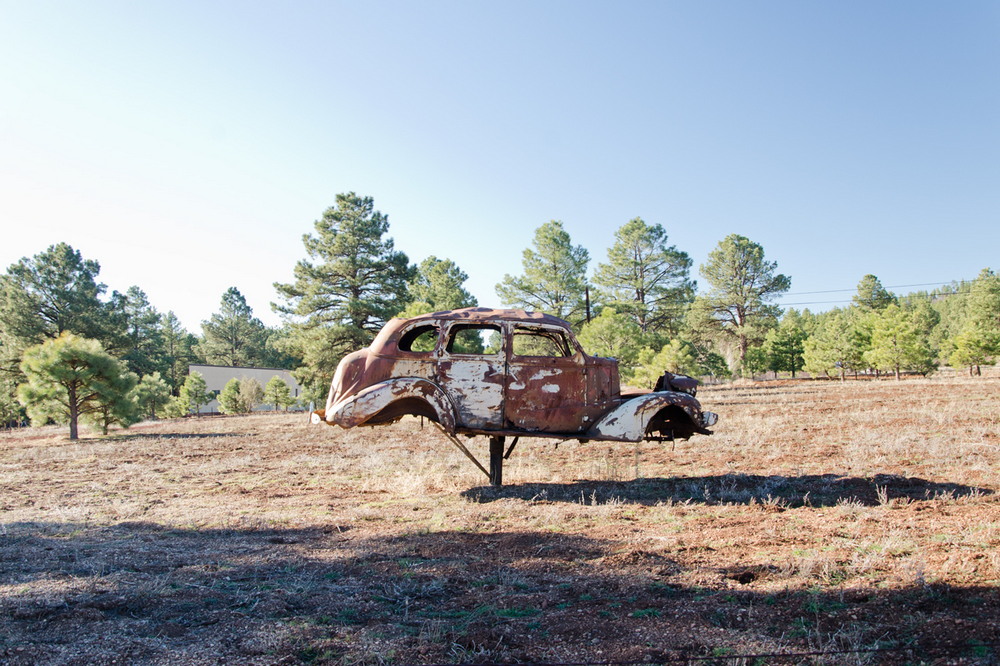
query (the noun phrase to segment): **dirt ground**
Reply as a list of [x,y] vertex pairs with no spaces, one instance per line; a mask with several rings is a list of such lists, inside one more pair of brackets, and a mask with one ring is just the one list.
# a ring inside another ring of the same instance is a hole
[[[1000,654],[1000,377],[949,377],[865,382],[779,381],[702,388],[703,406],[721,415],[714,435],[670,444],[607,444],[529,440],[520,442],[504,469],[506,485],[496,490],[436,429],[413,418],[384,428],[345,430],[309,425],[302,414],[198,418],[143,423],[111,435],[68,442],[65,429],[45,428],[0,433],[0,661],[13,664],[157,663],[295,664],[578,663],[852,664],[999,663]],[[486,442],[472,440],[473,453],[485,458]]]

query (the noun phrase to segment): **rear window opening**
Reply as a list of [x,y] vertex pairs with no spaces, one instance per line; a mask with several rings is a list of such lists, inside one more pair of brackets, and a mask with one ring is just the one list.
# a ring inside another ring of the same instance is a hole
[[429,353],[435,348],[439,335],[439,328],[437,325],[429,324],[427,325],[417,326],[408,330],[401,336],[397,346],[399,350],[403,352],[420,353]]
[[513,343],[513,352],[514,356],[539,357],[566,357],[573,356],[573,352],[563,332],[550,329],[519,326],[514,328]]

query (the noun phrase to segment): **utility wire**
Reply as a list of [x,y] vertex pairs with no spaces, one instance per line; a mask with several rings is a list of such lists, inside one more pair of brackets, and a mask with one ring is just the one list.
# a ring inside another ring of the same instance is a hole
[[[885,289],[907,288],[912,287],[947,285],[957,282],[962,283],[971,282],[968,280],[952,280],[939,282],[884,286]],[[834,293],[855,292],[857,287],[852,288],[802,292],[786,292],[786,295],[808,295]]]
[[[957,291],[940,292],[933,294],[910,294],[899,296],[897,298],[906,299],[931,298],[931,297],[965,295],[972,293],[968,290],[955,290]],[[839,299],[841,300],[825,301],[795,302],[791,303],[783,302],[779,303],[782,307],[803,305],[840,304],[852,303],[854,299]],[[834,290],[830,292],[811,292],[812,293],[831,293],[844,290]],[[810,292],[803,292],[797,295],[805,294]]]

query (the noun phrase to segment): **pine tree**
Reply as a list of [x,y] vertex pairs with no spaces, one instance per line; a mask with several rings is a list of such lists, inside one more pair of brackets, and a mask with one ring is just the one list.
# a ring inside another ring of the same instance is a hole
[[981,365],[993,364],[997,350],[997,334],[970,320],[962,332],[952,339],[952,350],[949,356],[949,364],[955,368],[968,368],[970,376],[981,375]]
[[794,379],[796,372],[803,368],[804,362],[804,343],[807,338],[807,334],[800,324],[801,316],[795,309],[791,309],[786,312],[778,326],[768,331],[766,335],[763,349],[766,356],[766,367],[773,372],[790,372]]
[[990,346],[994,353],[1000,353],[1000,277],[988,268],[982,270],[970,288],[967,306],[967,318],[976,326],[981,328],[993,341]]
[[134,389],[134,399],[141,412],[153,419],[157,419],[157,410],[161,410],[169,403],[171,395],[169,385],[164,381],[159,372],[155,372],[150,375],[143,376]]
[[780,313],[780,307],[769,303],[790,288],[791,280],[787,276],[775,273],[778,264],[765,261],[763,247],[742,236],[732,234],[721,241],[709,255],[707,263],[701,266],[700,272],[708,284],[708,292],[696,299],[692,307],[693,320],[707,333],[734,344],[737,367],[742,366],[749,348],[763,340],[767,330],[774,326]]
[[948,357],[949,363],[954,367],[968,367],[970,374],[981,375],[980,366],[993,363],[1000,352],[1000,277],[987,268],[982,270],[969,287],[968,294],[966,298],[964,323],[959,333],[949,340],[951,351]]
[[96,280],[101,268],[96,261],[84,260],[81,254],[65,243],[60,243],[31,258],[24,258],[9,267],[7,273],[0,277],[0,318],[10,350],[18,352],[49,339],[55,339],[65,332],[104,342],[115,338],[119,333],[113,328],[114,318],[109,316],[109,306],[99,299],[107,287]]
[[603,309],[600,315],[588,323],[584,324],[578,336],[579,341],[588,354],[599,356],[618,359],[620,370],[624,376],[630,376],[633,371],[644,342],[639,325],[629,316],[620,314],[610,307]]
[[174,312],[170,311],[160,318],[160,334],[162,341],[166,369],[164,377],[174,393],[179,393],[180,387],[184,382],[190,364],[197,361],[195,350],[197,343],[197,337],[187,331],[182,325]]
[[645,348],[639,352],[636,370],[628,380],[632,385],[642,388],[652,389],[665,371],[692,376],[702,375],[702,367],[697,358],[696,350],[690,342],[676,338],[656,351],[651,348]]
[[351,192],[337,195],[335,206],[328,209],[314,225],[315,235],[307,234],[302,238],[309,259],[299,261],[294,267],[294,283],[274,283],[283,304],[272,304],[275,310],[285,316],[292,330],[287,342],[287,350],[302,361],[304,365],[294,372],[310,397],[318,399],[323,395],[341,357],[370,343],[377,331],[408,302],[407,283],[416,274],[405,254],[395,250],[393,240],[387,236],[388,217],[375,209],[372,197],[361,197]]
[[84,420],[92,426],[100,429],[103,435],[108,435],[110,426],[116,424],[126,428],[140,420],[138,405],[134,399],[134,390],[137,384],[138,377],[129,370],[124,362],[116,360],[119,367],[119,372],[97,380],[95,388],[99,397],[95,409],[83,415]]
[[423,261],[418,267],[415,276],[409,284],[409,293],[410,301],[399,316],[412,317],[422,314],[477,306],[478,302],[463,286],[468,279],[468,275],[449,259],[439,259],[432,255]]
[[660,224],[650,226],[640,218],[634,218],[616,231],[614,244],[608,251],[608,263],[598,264],[593,281],[602,288],[603,301],[612,305],[619,313],[631,315],[643,333],[660,332],[672,337],[679,332],[686,306],[693,300],[695,284],[688,276],[692,262],[688,255],[667,244],[667,234]]
[[130,370],[138,375],[143,376],[166,369],[167,364],[160,315],[149,302],[145,293],[136,286],[131,286],[123,296],[116,293],[112,299],[112,305],[120,322],[120,327],[124,332],[121,358],[126,362]]
[[823,316],[816,330],[803,344],[803,356],[804,368],[813,375],[837,373],[841,380],[845,380],[846,372],[851,369],[855,374],[864,367],[863,353],[867,350],[868,341],[856,325],[854,316],[842,310],[834,310]]
[[497,294],[506,305],[551,314],[566,320],[576,327],[586,321],[586,272],[590,255],[584,247],[572,245],[571,239],[560,221],[550,221],[537,228],[533,241],[533,248],[524,249],[522,259],[523,274],[519,276],[506,275],[501,283],[496,285]]
[[178,402],[183,408],[183,413],[200,413],[200,408],[213,400],[215,396],[207,390],[207,385],[202,375],[197,372],[191,372],[186,378],[180,390],[178,398]]
[[71,441],[78,439],[78,426],[80,418],[106,410],[113,414],[118,409],[120,400],[126,401],[135,381],[118,361],[104,351],[99,342],[64,332],[56,338],[29,348],[25,351],[21,367],[27,381],[18,388],[18,398],[26,408],[33,423],[43,423],[50,418],[60,423],[69,423]]
[[221,412],[227,414],[236,414],[242,412],[242,406],[240,398],[240,383],[238,379],[232,378],[226,384],[218,396],[219,407]]
[[896,297],[890,292],[884,288],[879,279],[875,275],[866,274],[858,284],[857,292],[853,298],[853,304],[865,312],[872,311],[880,311],[897,301]]
[[236,287],[231,287],[223,294],[219,312],[212,315],[209,320],[202,322],[203,339],[197,348],[200,354],[211,364],[240,367],[251,367],[260,363],[265,356],[266,328],[260,320],[253,316],[253,312],[243,296]]
[[873,311],[870,315],[872,323],[871,348],[864,353],[864,359],[874,367],[882,370],[893,371],[897,380],[901,379],[901,370],[921,372],[925,374],[934,369],[933,354],[925,335],[919,328],[912,313],[895,304],[891,304],[881,311]]
[[275,411],[291,406],[296,401],[291,395],[290,386],[280,377],[275,374],[264,387],[263,402],[267,404],[273,405]]

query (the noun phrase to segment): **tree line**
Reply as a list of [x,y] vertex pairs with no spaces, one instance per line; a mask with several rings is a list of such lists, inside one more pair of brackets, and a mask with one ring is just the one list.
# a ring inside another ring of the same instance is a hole
[[[137,285],[111,295],[98,279],[100,266],[63,242],[12,265],[0,279],[0,413],[3,423],[29,416],[35,421],[69,419],[71,386],[79,379],[58,374],[91,363],[88,399],[75,408],[98,426],[127,422],[128,405],[141,414],[194,412],[210,398],[186,368],[192,363],[291,369],[304,388],[304,400],[322,401],[339,359],[368,344],[389,318],[479,305],[464,285],[469,276],[452,260],[431,256],[415,266],[389,235],[388,217],[374,207],[373,198],[341,193],[303,239],[305,257],[294,265],[292,282],[274,284],[278,299],[271,305],[284,322],[276,328],[263,325],[235,286],[223,293],[218,311],[202,322],[198,335],[185,330],[173,312],[159,313]],[[522,256],[520,273],[505,276],[495,289],[501,305],[550,313],[571,322],[587,352],[618,358],[624,382],[650,386],[664,370],[700,376],[729,377],[803,371],[843,379],[863,373],[929,372],[944,363],[976,372],[1000,353],[1000,279],[987,268],[972,282],[953,285],[953,290],[895,296],[872,275],[863,276],[851,306],[818,313],[780,308],[775,302],[791,288],[791,280],[766,258],[763,246],[735,233],[721,240],[698,270],[702,286],[691,276],[692,262],[687,253],[670,244],[665,228],[636,217],[618,228],[604,258],[590,271],[590,253],[573,241],[560,220],[541,224]],[[249,400],[263,400],[264,387],[245,386],[242,404],[238,385],[218,396],[226,409],[237,410]],[[111,394],[131,396],[116,405]]]

